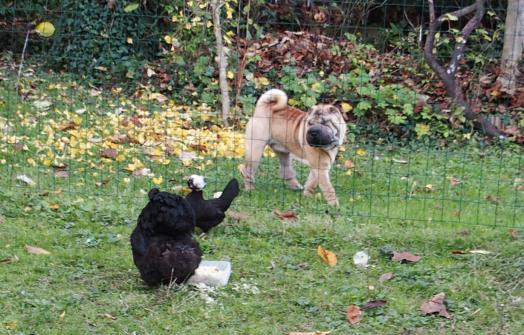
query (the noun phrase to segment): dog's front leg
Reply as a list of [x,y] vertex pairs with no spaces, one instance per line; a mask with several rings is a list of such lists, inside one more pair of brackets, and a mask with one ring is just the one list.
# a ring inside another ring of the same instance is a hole
[[320,189],[322,190],[324,197],[329,205],[339,205],[338,199],[337,198],[336,193],[331,183],[329,173],[330,169],[320,169],[318,170],[319,178],[318,178]]
[[313,193],[316,188],[318,185],[318,169],[312,168],[310,171],[309,175],[304,187],[304,195],[307,196]]

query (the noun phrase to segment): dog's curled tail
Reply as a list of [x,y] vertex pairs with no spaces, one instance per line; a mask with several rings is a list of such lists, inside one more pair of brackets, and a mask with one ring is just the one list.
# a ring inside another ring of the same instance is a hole
[[256,106],[256,111],[267,111],[271,112],[274,111],[281,110],[287,107],[288,98],[285,92],[281,90],[277,89],[270,89],[263,94],[259,99]]

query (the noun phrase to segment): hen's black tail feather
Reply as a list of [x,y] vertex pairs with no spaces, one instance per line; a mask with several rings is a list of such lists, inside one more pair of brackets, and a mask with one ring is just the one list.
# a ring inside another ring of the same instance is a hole
[[220,197],[212,200],[214,205],[221,209],[223,212],[227,211],[235,197],[238,196],[240,190],[239,188],[239,184],[236,178],[232,178],[226,186],[223,191]]

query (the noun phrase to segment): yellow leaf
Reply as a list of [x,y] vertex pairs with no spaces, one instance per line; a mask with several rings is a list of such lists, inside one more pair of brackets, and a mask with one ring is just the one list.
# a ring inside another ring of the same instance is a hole
[[166,43],[171,45],[173,42],[173,38],[171,36],[167,35],[165,35],[164,38],[164,40]]
[[152,181],[155,185],[159,185],[162,184],[163,180],[163,176],[158,176],[160,177],[154,177],[153,176]]
[[49,255],[52,254],[48,251],[44,249],[37,247],[29,245],[25,245],[25,248],[28,253],[39,255]]
[[332,252],[323,248],[323,247],[319,245],[317,249],[317,255],[327,264],[331,267],[335,266],[337,263],[337,259],[336,255]]
[[57,203],[51,203],[47,206],[51,209],[52,209],[56,210],[60,208],[60,205]]
[[227,78],[230,79],[234,79],[234,73],[232,71],[228,71],[227,74]]
[[366,150],[365,150],[361,148],[360,148],[356,150],[356,154],[359,156],[364,156],[366,154]]
[[10,321],[4,322],[4,325],[6,329],[11,330],[15,330],[17,327],[17,322],[16,320],[12,320]]
[[65,317],[65,312],[66,314],[65,310],[60,314],[59,318],[62,322],[63,321]]
[[131,37],[127,37],[127,40],[126,40],[128,44],[133,44],[133,39]]
[[341,107],[343,111],[344,112],[346,113],[351,111],[353,108],[349,103],[343,102],[342,104],[341,102]]
[[265,77],[259,77],[255,79],[256,83],[261,86],[266,86],[270,84],[269,80]]
[[54,34],[55,30],[55,29],[54,25],[50,22],[46,21],[43,21],[36,26],[35,31],[38,34],[43,37],[49,38],[50,37]]

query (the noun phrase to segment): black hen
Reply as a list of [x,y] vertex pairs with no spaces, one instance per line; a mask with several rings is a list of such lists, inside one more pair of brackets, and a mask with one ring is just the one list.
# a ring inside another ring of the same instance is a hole
[[150,201],[140,213],[137,224],[131,235],[131,243],[134,263],[139,270],[141,277],[148,285],[153,286],[163,283],[167,284],[173,282],[182,283],[191,276],[199,265],[202,257],[202,252],[198,244],[192,237],[195,225],[195,214],[190,204],[182,197],[175,194],[160,191],[154,187],[148,195]]
[[202,176],[192,175],[188,181],[188,185],[192,192],[186,196],[186,199],[194,210],[196,218],[196,226],[202,229],[203,232],[207,233],[212,228],[222,222],[225,217],[225,212],[227,211],[235,197],[239,194],[239,186],[238,181],[234,178],[227,184],[220,197],[212,199],[206,200],[203,198],[202,189],[206,186]]

